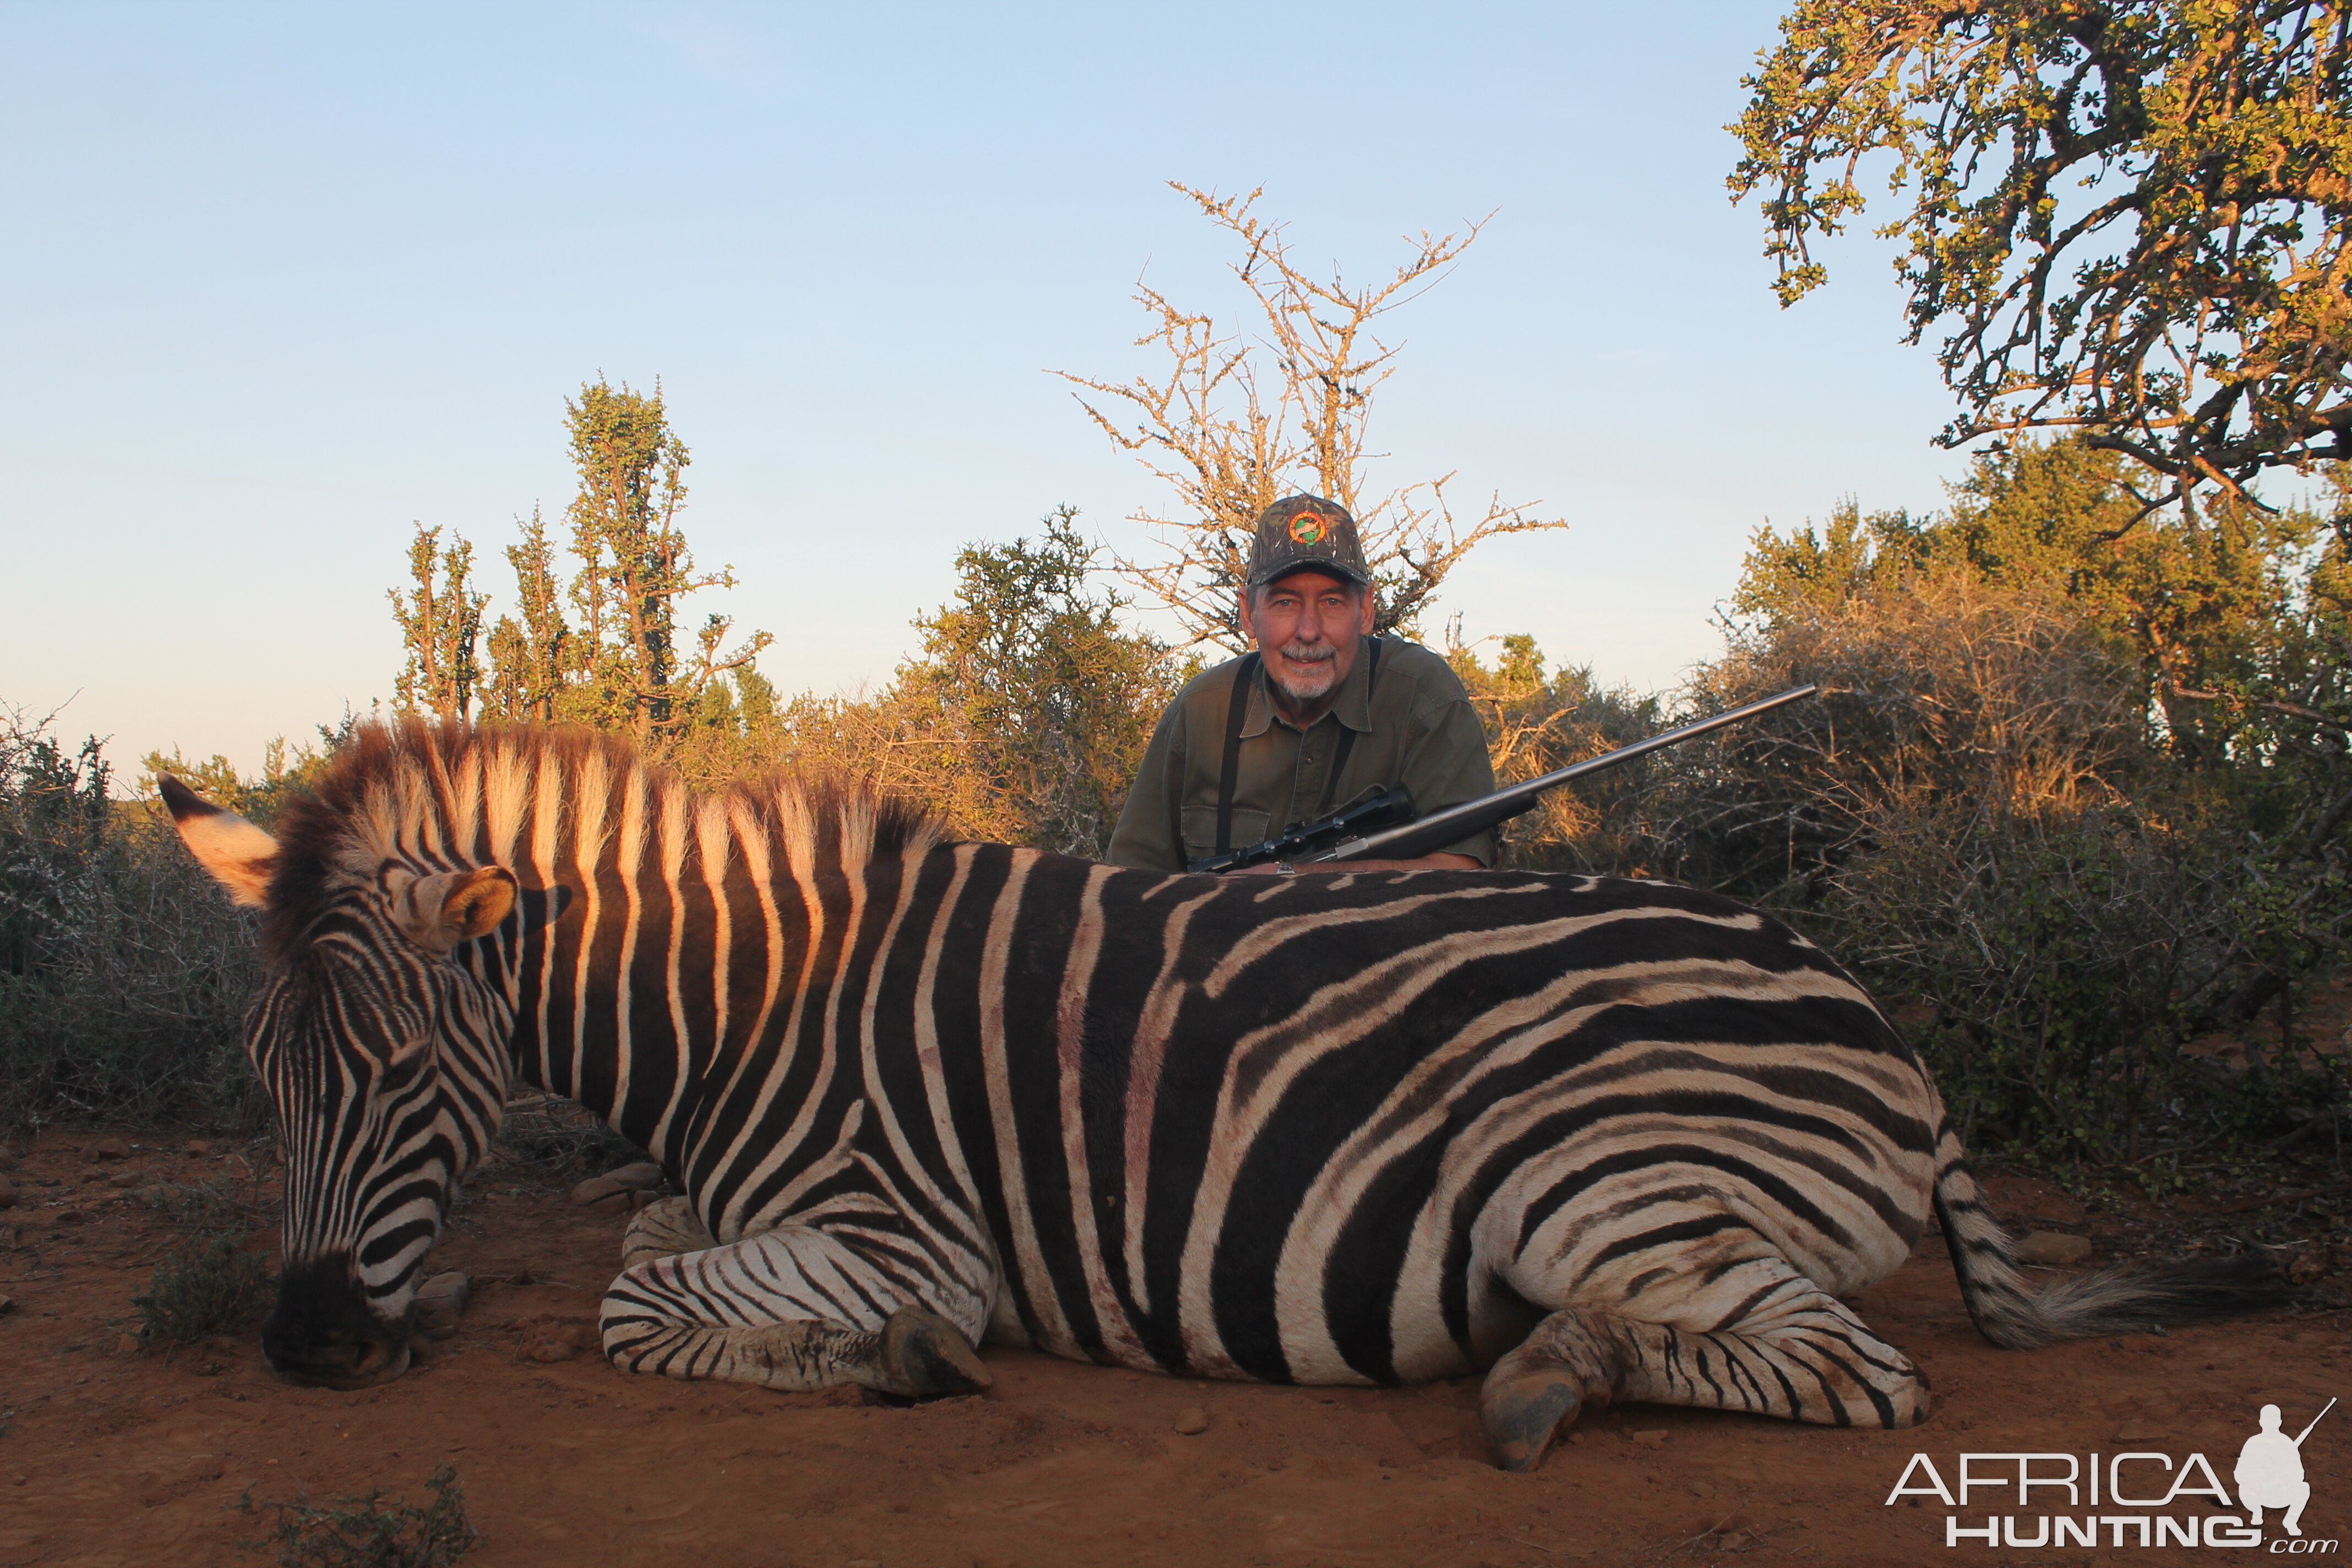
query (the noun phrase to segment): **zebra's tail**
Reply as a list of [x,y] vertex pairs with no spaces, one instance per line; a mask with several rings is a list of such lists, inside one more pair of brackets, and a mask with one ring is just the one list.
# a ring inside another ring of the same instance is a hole
[[1978,1331],[1998,1347],[2021,1349],[2241,1313],[2283,1303],[2293,1294],[2273,1264],[2255,1257],[2165,1264],[2124,1264],[2036,1286],[2021,1273],[2008,1238],[1985,1205],[1948,1119],[1940,1131],[1933,1205],[1945,1234],[1963,1298]]

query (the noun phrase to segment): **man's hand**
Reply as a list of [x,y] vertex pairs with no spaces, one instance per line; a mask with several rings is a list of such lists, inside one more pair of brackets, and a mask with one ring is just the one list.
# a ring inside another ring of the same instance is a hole
[[[1368,871],[1465,870],[1476,870],[1484,868],[1475,858],[1451,852],[1436,852],[1412,859],[1370,859],[1293,864],[1292,869],[1297,875],[1352,873]],[[1266,863],[1238,869],[1227,875],[1280,875],[1276,864]]]

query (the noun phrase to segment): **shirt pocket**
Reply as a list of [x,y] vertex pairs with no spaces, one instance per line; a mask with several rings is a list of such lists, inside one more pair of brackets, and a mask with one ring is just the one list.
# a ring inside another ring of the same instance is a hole
[[[1182,814],[1185,858],[1190,862],[1215,854],[1217,811],[1213,805],[1186,807]],[[1231,848],[1242,848],[1255,845],[1268,837],[1269,812],[1235,806],[1231,813]]]

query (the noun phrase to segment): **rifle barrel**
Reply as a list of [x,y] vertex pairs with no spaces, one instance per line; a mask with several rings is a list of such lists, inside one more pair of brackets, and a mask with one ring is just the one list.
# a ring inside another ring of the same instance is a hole
[[2338,1400],[2332,1396],[2327,1405],[2314,1419],[2294,1440],[2297,1447]]
[[1570,765],[1476,799],[1437,811],[1411,823],[1368,835],[1301,860],[1300,864],[1380,858],[1414,858],[1529,810],[1540,795],[1560,785],[1814,695],[1819,687],[1809,683],[1660,733],[1622,748]]

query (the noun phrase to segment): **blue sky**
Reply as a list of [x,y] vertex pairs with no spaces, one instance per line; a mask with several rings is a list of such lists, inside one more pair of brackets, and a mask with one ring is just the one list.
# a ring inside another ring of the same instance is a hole
[[1062,501],[1114,548],[1149,550],[1128,513],[1163,503],[1153,479],[1096,433],[1048,368],[1121,377],[1147,368],[1136,279],[1218,310],[1233,304],[1223,250],[1166,180],[1265,193],[1298,255],[1370,277],[1402,259],[1400,235],[1496,214],[1455,273],[1391,322],[1405,347],[1372,431],[1391,481],[1456,469],[1457,492],[1543,499],[1570,531],[1495,543],[1448,582],[1470,637],[1530,630],[1549,656],[1646,689],[1668,685],[1717,647],[1707,624],[1756,526],[1821,516],[1848,492],[1870,507],[1935,508],[1963,460],[1928,444],[1950,410],[1927,349],[1905,347],[1885,248],[1866,237],[1831,247],[1833,287],[1787,313],[1772,301],[1756,215],[1726,200],[1741,73],[1775,32],[1771,5],[1687,6],[1671,29],[1640,8],[1580,5],[1409,7],[1341,5],[9,6],[0,100],[1,470],[8,615],[0,618],[0,700],[110,737],[121,758],[171,744],[257,766],[263,743],[389,694],[399,656],[384,593],[401,575],[413,519],[473,537],[501,599],[514,514],[568,500],[562,399],[595,375],[663,386],[693,457],[688,530],[705,563],[732,563],[742,585],[707,603],[777,636],[761,667],[787,690],[878,684],[915,644],[909,618],[948,596],[959,544],[1015,536]]

